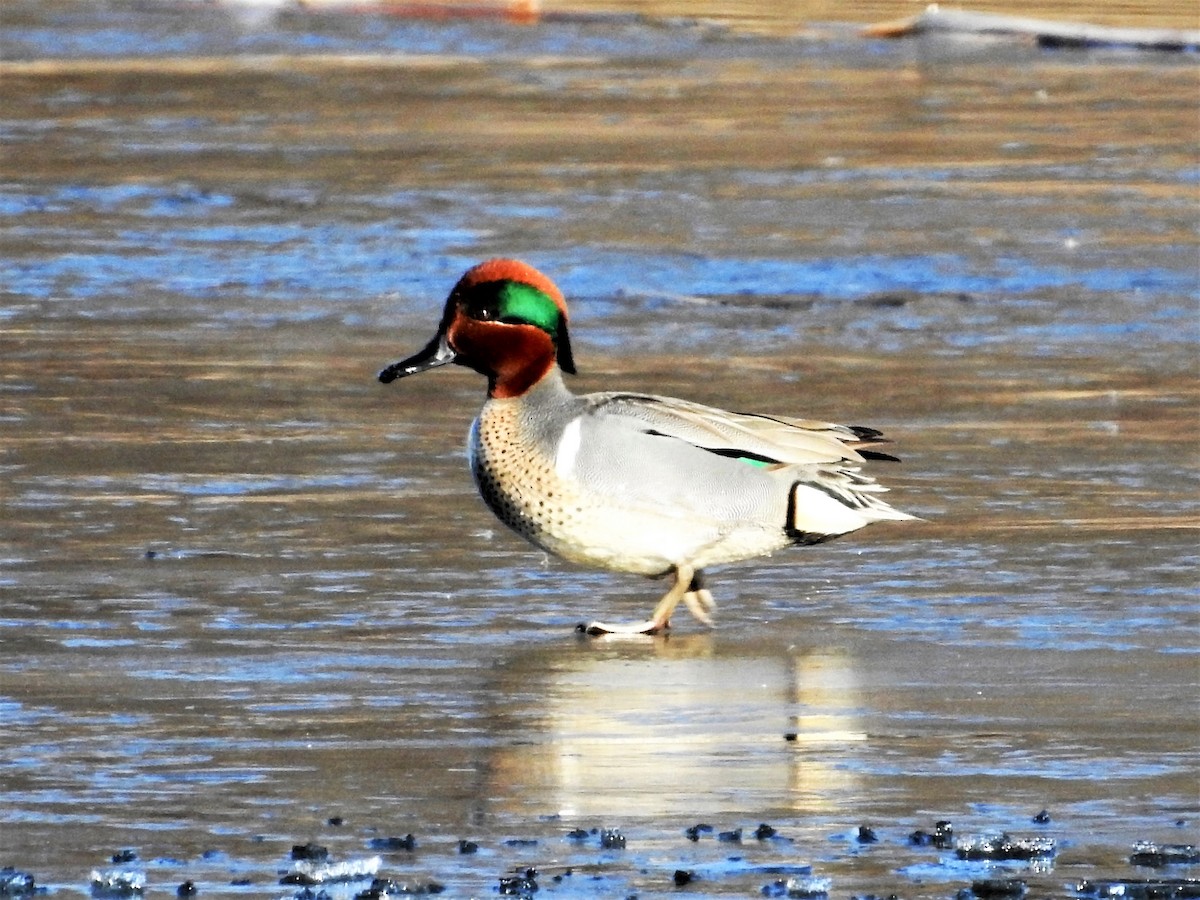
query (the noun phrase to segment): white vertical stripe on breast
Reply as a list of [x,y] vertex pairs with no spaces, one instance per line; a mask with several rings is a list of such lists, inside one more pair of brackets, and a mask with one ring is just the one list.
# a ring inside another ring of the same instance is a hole
[[566,479],[571,477],[580,447],[581,439],[581,417],[576,417],[564,428],[556,450],[555,459],[555,470],[559,477]]

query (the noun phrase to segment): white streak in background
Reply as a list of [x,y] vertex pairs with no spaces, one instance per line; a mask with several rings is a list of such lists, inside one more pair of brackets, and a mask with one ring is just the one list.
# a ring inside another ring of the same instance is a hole
[[375,856],[370,858],[358,860],[350,860],[335,864],[321,864],[308,861],[295,862],[290,874],[302,875],[319,884],[364,880],[376,876],[381,866],[381,857]]
[[[242,28],[253,30],[270,25],[281,11],[294,10],[318,12],[334,12],[361,13],[375,7],[394,13],[410,6],[414,18],[441,9],[445,16],[453,17],[457,14],[469,18],[477,18],[482,14],[501,20],[524,22],[535,22],[541,13],[541,0],[495,0],[491,2],[474,0],[434,0],[430,3],[420,0],[216,0],[217,4],[226,9]],[[203,2],[209,6],[209,0],[189,0],[189,2]]]
[[302,6],[294,0],[223,0],[220,4],[243,30],[255,31],[272,25],[280,11],[287,9],[296,9]]

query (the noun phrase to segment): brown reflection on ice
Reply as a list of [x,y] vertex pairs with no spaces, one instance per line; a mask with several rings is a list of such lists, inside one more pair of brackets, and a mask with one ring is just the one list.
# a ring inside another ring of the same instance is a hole
[[855,787],[855,774],[832,767],[836,755],[805,752],[813,748],[836,748],[866,739],[855,713],[859,695],[852,659],[844,653],[817,650],[757,654],[753,648],[730,649],[708,634],[677,638],[607,640],[548,670],[525,668],[506,674],[539,697],[534,741],[515,740],[495,754],[487,792],[515,812],[527,797],[537,797],[561,815],[586,820],[616,816],[713,816],[745,807],[803,809],[813,812],[834,810]]

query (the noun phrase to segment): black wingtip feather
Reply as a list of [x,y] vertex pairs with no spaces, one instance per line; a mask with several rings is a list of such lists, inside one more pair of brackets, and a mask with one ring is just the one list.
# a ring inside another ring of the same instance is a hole
[[901,462],[900,458],[896,456],[878,451],[866,449],[856,450],[860,456],[867,460],[894,462]]
[[884,437],[883,432],[873,428],[865,426],[852,425],[847,427],[855,436],[859,441],[874,443],[886,443],[891,441]]

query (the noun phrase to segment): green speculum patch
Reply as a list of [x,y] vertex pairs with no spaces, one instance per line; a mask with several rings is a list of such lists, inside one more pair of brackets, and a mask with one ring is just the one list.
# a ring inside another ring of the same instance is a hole
[[762,459],[742,456],[737,458],[739,461],[759,468],[765,468],[773,464],[773,463]]
[[768,457],[732,448],[706,448],[712,453],[739,461],[755,467],[764,468],[779,464],[779,461]]
[[500,320],[506,322],[529,324],[542,329],[552,336],[556,336],[559,326],[560,312],[556,303],[542,291],[528,285],[513,282],[505,285],[499,292],[500,308]]

